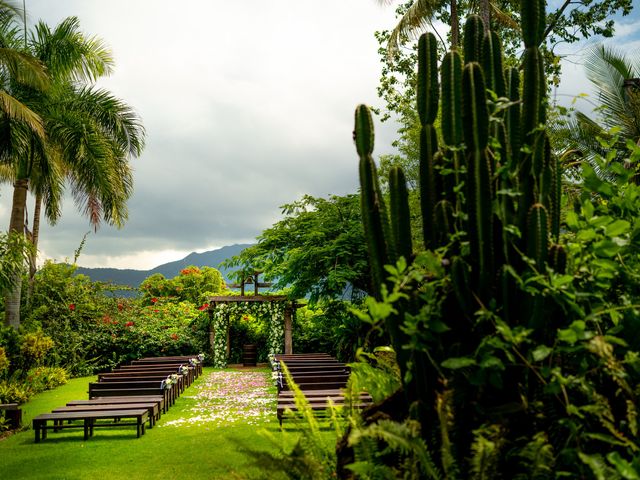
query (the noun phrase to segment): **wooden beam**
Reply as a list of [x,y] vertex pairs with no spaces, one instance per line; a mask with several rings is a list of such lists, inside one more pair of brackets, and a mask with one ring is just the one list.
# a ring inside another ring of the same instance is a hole
[[284,301],[288,300],[288,297],[284,295],[262,295],[240,296],[234,295],[236,296],[213,296],[208,299],[211,306],[210,308],[213,307],[212,302],[223,303],[246,302],[265,302],[280,301]]

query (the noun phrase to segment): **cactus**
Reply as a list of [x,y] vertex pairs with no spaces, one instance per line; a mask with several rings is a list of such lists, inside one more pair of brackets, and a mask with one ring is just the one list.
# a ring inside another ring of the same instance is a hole
[[391,228],[398,255],[404,257],[407,262],[411,260],[413,251],[411,231],[409,205],[408,202],[408,194],[405,175],[401,168],[397,167],[393,167],[390,171],[389,176],[390,208],[390,212]]
[[533,47],[537,48],[543,40],[546,19],[545,16],[545,0],[526,0],[521,2],[521,20],[522,32],[525,48]]
[[[557,244],[560,227],[560,170],[544,130],[546,90],[543,59],[538,47],[544,34],[544,0],[521,1],[522,28],[526,47],[522,62],[522,88],[518,68],[504,71],[499,39],[492,32],[486,33],[481,18],[472,15],[465,26],[464,61],[455,50],[444,56],[438,81],[436,43],[432,34],[420,37],[418,57],[417,108],[421,125],[420,142],[420,196],[424,243],[427,249],[435,249],[447,259],[447,278],[441,315],[459,357],[475,355],[468,337],[475,321],[474,314],[479,308],[491,308],[510,324],[537,328],[549,320],[545,299],[528,293],[518,286],[522,278],[546,273],[548,266],[560,273],[566,269],[566,252]],[[364,107],[359,107],[356,116],[356,146],[359,155],[363,217],[374,279],[378,287],[384,283],[384,263],[393,263],[397,254],[412,259],[412,251],[406,185],[402,171],[394,167],[390,174],[390,227],[372,158],[373,133],[370,114]],[[439,363],[438,352],[430,352],[430,358],[421,358],[419,350],[408,351],[409,340],[399,325],[405,313],[415,314],[420,305],[407,300],[386,324],[397,354],[409,404],[434,397],[427,381],[431,366]],[[511,101],[502,118],[490,123],[490,113],[487,100],[487,87]],[[436,126],[438,111],[443,140],[439,144]],[[424,411],[419,416],[427,432],[429,426]],[[536,329],[536,334],[548,336],[553,329]]]
[[500,40],[496,33],[492,31],[484,36],[482,47],[482,66],[486,76],[487,87],[495,92],[499,98],[506,96],[506,88],[503,65],[502,58],[502,49]]
[[563,246],[556,244],[552,244],[549,248],[548,264],[552,269],[558,273],[563,274],[565,273],[567,264],[567,255],[566,251]]
[[370,254],[372,275],[374,291],[379,292],[384,280],[384,265],[394,262],[393,248],[390,243],[391,240],[385,206],[377,178],[376,168],[372,157],[374,136],[373,123],[370,111],[365,105],[360,105],[356,110],[354,135],[358,154],[360,158],[359,170],[360,174],[360,182],[362,186],[361,202],[364,227]]
[[547,261],[548,251],[549,227],[547,211],[543,204],[537,203],[530,207],[528,214],[528,221],[527,236],[529,240],[527,254],[534,262],[535,267],[539,271],[543,270],[546,259]]
[[442,82],[442,107],[445,112],[450,113],[442,116],[441,120],[442,134],[444,142],[447,146],[457,146],[461,144],[463,135],[462,130],[462,126],[460,120],[462,116],[462,75],[463,67],[462,60],[457,51],[453,51],[446,54],[443,59],[441,68]]
[[485,29],[483,21],[481,17],[477,15],[470,15],[467,20],[464,27],[464,57],[465,63],[476,62],[480,62],[481,58],[482,44],[485,32]]
[[437,41],[435,37],[432,33],[425,33],[419,38],[418,49],[418,70],[423,73],[418,76],[417,87],[417,104],[420,121],[423,126],[427,124],[433,124],[437,116],[439,91],[437,63]]

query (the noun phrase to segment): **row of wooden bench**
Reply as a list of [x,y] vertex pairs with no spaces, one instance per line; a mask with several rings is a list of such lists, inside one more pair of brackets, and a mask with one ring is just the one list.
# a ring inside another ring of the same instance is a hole
[[[162,414],[174,403],[176,398],[202,373],[202,359],[194,356],[176,356],[172,357],[150,357],[134,361],[131,365],[121,366],[112,372],[99,375],[98,382],[89,383],[89,400],[75,400],[55,409],[51,413],[41,414],[33,419],[36,444],[47,437],[47,430],[55,431],[65,428],[84,428],[84,440],[91,438],[95,427],[117,427],[135,425],[138,438],[145,433],[145,425],[149,422],[149,428],[153,427]],[[99,420],[110,420],[110,422],[96,422]]]
[[287,381],[281,365],[285,365],[292,379],[307,399],[309,407],[316,412],[326,411],[330,404],[343,407],[362,408],[372,403],[371,396],[365,392],[360,392],[350,398],[346,397],[343,390],[346,386],[349,378],[350,370],[348,366],[329,355],[324,353],[305,354],[275,355],[273,361],[273,367],[276,374],[278,387],[277,418],[282,426],[284,414],[289,410],[293,411],[297,409],[295,402],[295,395]]

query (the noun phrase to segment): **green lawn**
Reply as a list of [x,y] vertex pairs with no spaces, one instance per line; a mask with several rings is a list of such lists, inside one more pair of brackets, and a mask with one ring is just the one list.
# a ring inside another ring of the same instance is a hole
[[[234,392],[221,391],[223,396],[210,400],[209,409],[218,401],[219,412],[226,412],[215,420],[196,421],[206,413],[192,411],[193,406],[202,402],[192,397],[199,392],[206,392],[208,375],[214,370],[206,368],[204,374],[186,391],[160,420],[156,426],[137,440],[134,427],[96,429],[94,436],[85,443],[81,428],[49,433],[47,439],[38,444],[34,444],[34,432],[30,427],[32,418],[74,399],[87,399],[87,384],[92,378],[73,379],[65,386],[39,395],[23,407],[23,422],[27,429],[0,441],[0,479],[163,479],[233,479],[280,478],[273,474],[263,474],[248,450],[271,451],[276,453],[279,448],[263,435],[269,433],[286,448],[292,447],[299,433],[289,427],[281,432],[276,418],[273,404],[265,405],[274,413],[252,418],[244,407],[237,408],[238,400],[233,399],[225,405],[222,399]],[[269,393],[276,397],[272,388]]]

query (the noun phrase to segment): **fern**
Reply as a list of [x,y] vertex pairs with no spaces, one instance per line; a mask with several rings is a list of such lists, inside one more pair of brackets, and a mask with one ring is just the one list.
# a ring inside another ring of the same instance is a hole
[[453,390],[447,390],[437,396],[437,411],[440,425],[441,445],[441,460],[445,474],[448,479],[452,479],[459,478],[459,471],[457,463],[454,456],[449,433],[454,424],[454,419],[452,403]]
[[514,480],[541,480],[554,478],[554,470],[555,460],[553,452],[553,448],[550,444],[546,433],[539,432],[534,435],[533,439],[524,446],[516,455],[519,459],[519,463],[521,467],[522,473],[514,477]]
[[504,443],[503,432],[500,426],[496,425],[488,425],[480,428],[474,431],[474,440],[471,447],[472,453],[471,464],[472,478],[479,480],[493,480],[496,476],[497,468],[500,458],[502,444]]
[[[397,463],[396,468],[402,471],[402,478],[438,480],[444,477],[434,462],[426,444],[420,436],[420,428],[418,422],[410,420],[400,423],[389,420],[381,420],[370,425],[352,431],[349,437],[350,446],[364,445],[365,449],[355,449],[357,461],[354,468],[360,472],[381,472],[387,470],[379,470],[380,463],[379,459],[390,454],[397,454],[405,461]],[[361,454],[365,454],[366,458],[361,458]]]
[[588,455],[579,451],[578,455],[581,461],[590,468],[596,480],[617,480],[622,477],[613,469],[607,465],[603,457],[598,454],[594,454]]

